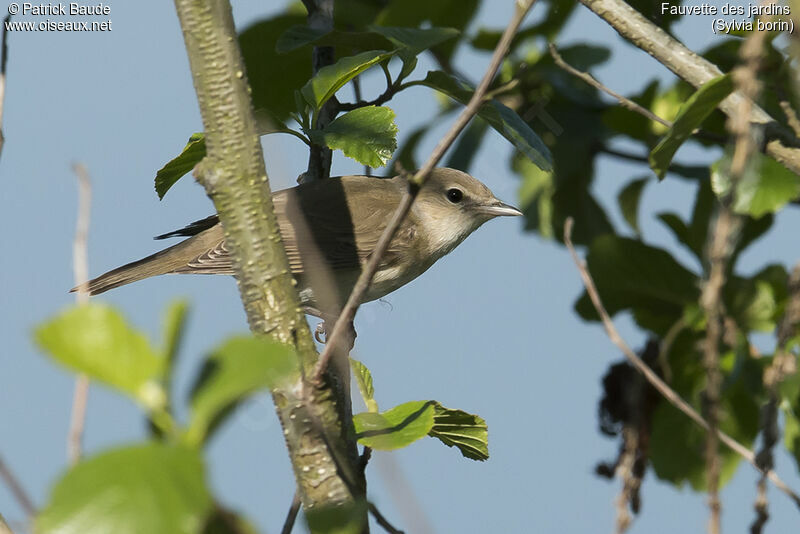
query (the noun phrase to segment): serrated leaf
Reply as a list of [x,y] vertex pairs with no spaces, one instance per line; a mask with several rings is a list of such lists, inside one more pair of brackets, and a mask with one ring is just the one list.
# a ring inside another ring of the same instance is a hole
[[170,188],[183,176],[192,171],[197,164],[206,156],[206,149],[204,133],[200,132],[191,135],[187,144],[178,156],[172,159],[157,172],[155,179],[155,189],[160,199],[162,199]]
[[[549,149],[534,131],[512,110],[499,102],[493,100],[483,104],[478,111],[478,115],[487,122],[540,168],[545,171],[552,171],[552,158]],[[442,71],[429,71],[425,79],[420,81],[420,83],[443,93],[462,104],[466,104],[474,91],[468,84]]]
[[[766,214],[776,212],[790,202],[800,197],[800,177],[769,157],[759,153],[750,156],[745,172],[737,184],[733,200],[733,210],[737,213],[759,218]],[[715,194],[719,197],[726,195],[730,192],[731,185],[729,172],[730,158],[727,156],[712,165],[711,182]]]
[[636,234],[640,233],[638,222],[638,209],[642,191],[648,180],[647,178],[642,178],[631,181],[619,193],[617,198],[619,206],[623,216],[626,221]]
[[36,519],[36,532],[43,534],[141,534],[191,534],[201,531],[206,518],[214,508],[212,498],[206,484],[203,462],[199,451],[186,447],[152,443],[112,450],[83,461],[64,475],[53,488],[48,503]]
[[131,396],[150,409],[158,409],[164,406],[166,398],[160,383],[163,377],[166,360],[151,345],[143,334],[131,327],[117,311],[105,304],[94,303],[71,308],[39,326],[35,333],[36,341],[53,359],[79,373],[84,373],[91,378],[105,383]]
[[293,349],[289,346],[266,339],[249,336],[237,336],[229,339],[216,349],[206,361],[199,377],[192,391],[191,405],[192,411],[186,435],[188,443],[197,444],[207,441],[211,432],[239,401],[262,389],[274,390],[292,383],[299,377],[299,361]]
[[655,148],[651,151],[649,159],[651,167],[659,179],[663,179],[677,150],[716,108],[718,104],[728,96],[733,90],[733,82],[730,75],[723,75],[708,81],[689,98],[682,106],[672,126]]
[[307,103],[316,111],[342,87],[351,80],[369,68],[391,57],[396,51],[372,50],[348,57],[341,58],[335,63],[322,68],[302,87],[301,92]]
[[369,412],[377,412],[379,411],[377,403],[374,398],[374,390],[372,377],[368,368],[361,362],[351,357],[350,360],[351,368],[355,377],[360,392],[367,408]]
[[436,402],[433,426],[429,432],[430,436],[438,439],[448,446],[458,448],[463,456],[475,460],[483,461],[489,458],[488,445],[488,428],[484,419],[476,415],[470,414],[461,410],[445,408]]
[[391,450],[404,447],[425,436],[429,433],[434,423],[435,401],[413,401],[402,404],[383,413],[373,413],[367,412],[355,415],[353,419],[357,438],[359,443],[377,450]]
[[325,145],[334,150],[339,149],[347,156],[365,165],[372,167],[382,167],[388,162],[396,148],[397,127],[394,121],[395,114],[390,108],[379,106],[365,106],[346,113],[338,117],[321,130],[312,130],[310,134],[312,141],[317,144]]

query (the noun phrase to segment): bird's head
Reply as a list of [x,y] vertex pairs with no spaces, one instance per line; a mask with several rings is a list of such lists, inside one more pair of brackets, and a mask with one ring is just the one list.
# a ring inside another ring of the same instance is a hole
[[437,168],[432,171],[428,179],[420,191],[413,208],[416,215],[422,222],[429,246],[438,252],[437,257],[449,252],[470,234],[487,221],[499,216],[518,216],[523,214],[516,208],[502,202],[482,183],[468,174],[454,169],[446,168]]

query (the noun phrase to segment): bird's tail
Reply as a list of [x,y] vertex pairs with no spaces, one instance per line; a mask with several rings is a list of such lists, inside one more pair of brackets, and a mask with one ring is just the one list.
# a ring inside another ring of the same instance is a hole
[[149,256],[114,269],[100,276],[89,281],[85,285],[73,287],[69,292],[75,292],[82,288],[91,296],[97,295],[120,286],[151,277],[175,272],[182,267],[186,266],[189,261],[203,253],[205,243],[196,238],[190,238]]

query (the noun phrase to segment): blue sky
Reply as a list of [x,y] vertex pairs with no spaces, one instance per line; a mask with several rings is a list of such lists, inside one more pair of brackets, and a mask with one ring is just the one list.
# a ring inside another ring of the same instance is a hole
[[[358,314],[356,356],[372,368],[379,405],[384,409],[409,400],[431,399],[484,416],[489,425],[491,459],[481,464],[465,460],[456,451],[428,438],[396,453],[376,453],[368,471],[371,498],[395,524],[409,532],[611,532],[618,484],[594,476],[595,463],[615,456],[618,444],[599,435],[595,411],[603,372],[620,356],[597,325],[583,323],[571,310],[582,287],[565,249],[522,230],[522,220],[502,219],[490,222],[418,280],[380,302],[365,305]],[[85,162],[94,180],[89,264],[93,275],[155,251],[160,245],[149,238],[210,214],[213,209],[200,186],[185,178],[160,203],[153,189],[154,171],[179,151],[190,134],[202,129],[182,39],[172,3],[142,0],[112,5],[112,31],[103,33],[17,33],[9,36],[10,55],[3,130],[7,139],[0,161],[4,255],[0,255],[0,288],[4,304],[0,332],[5,347],[0,353],[0,452],[41,506],[51,483],[66,466],[65,441],[74,377],[45,359],[31,343],[31,328],[72,302],[71,243],[75,221],[76,189],[70,163]],[[270,397],[262,395],[245,405],[210,444],[209,478],[224,503],[247,514],[265,533],[279,530],[293,493],[293,479]],[[156,341],[164,308],[174,298],[187,298],[191,305],[190,323],[176,376],[179,407],[206,351],[229,335],[247,329],[233,278],[173,276],[149,280],[102,295]],[[613,62],[594,73],[622,93],[642,87],[652,76],[672,76],[646,54],[622,45],[619,36],[581,6],[558,44],[588,40],[614,48]],[[702,531],[708,518],[704,496],[663,484],[649,472],[642,491],[643,511],[630,533]],[[85,443],[88,454],[145,437],[139,409],[102,386],[92,386]],[[646,188],[640,210],[645,240],[670,249],[695,268],[652,214],[668,209],[688,215],[694,189],[682,181],[669,179]],[[798,213],[796,209],[780,215],[770,234],[741,258],[741,270],[750,273],[769,261],[797,262]],[[471,171],[505,201],[515,203],[519,181],[508,169],[509,144],[493,132],[481,148]],[[268,173],[274,189],[290,187],[308,160],[301,142],[287,135],[263,139]],[[741,533],[752,520],[756,474],[744,465],[723,492],[723,528]],[[596,191],[619,229],[624,227],[614,199],[627,180],[646,173],[643,167],[605,159],[600,161]],[[416,87],[393,101],[401,137],[436,112],[436,99],[425,89]],[[770,532],[785,532],[797,522],[797,510],[783,495],[770,488]],[[678,26],[678,34],[694,49],[711,44],[710,21],[698,16]],[[284,2],[233,2],[238,27],[281,8]],[[486,2],[473,27],[506,25],[513,2],[492,0]],[[462,50],[456,61],[476,81],[488,62],[488,55]],[[0,511],[12,522],[24,517],[5,487],[0,485]],[[793,488],[800,488],[796,464],[781,454],[776,468]],[[615,321],[634,348],[645,340],[625,315]],[[715,156],[687,146],[677,155],[683,162],[709,162]],[[360,166],[337,154],[333,174],[360,173]],[[444,120],[426,140],[417,156],[423,158],[450,123]],[[369,75],[364,90],[380,87],[381,77]],[[419,72],[432,64],[422,59]]]

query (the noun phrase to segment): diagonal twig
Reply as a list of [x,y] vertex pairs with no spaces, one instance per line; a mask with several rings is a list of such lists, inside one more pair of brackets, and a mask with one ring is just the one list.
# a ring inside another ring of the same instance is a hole
[[[629,361],[662,396],[671,404],[704,429],[708,430],[709,426],[703,417],[667,384],[642,360],[631,349],[619,333],[604,306],[600,298],[593,280],[585,264],[578,256],[571,239],[572,226],[574,222],[572,218],[567,218],[564,229],[564,242],[579,272],[584,285],[594,307],[602,321],[605,331],[612,343],[618,347]],[[752,465],[760,472],[765,473],[777,488],[784,493],[800,508],[800,496],[795,492],[772,470],[764,470],[759,467],[753,452],[724,432],[718,429],[717,434],[720,441]]]
[[[73,243],[73,259],[74,281],[76,288],[76,302],[79,306],[88,304],[89,295],[85,288],[88,280],[88,236],[90,217],[91,193],[91,181],[86,167],[80,163],[75,163],[72,168],[77,177],[79,197],[78,202],[78,214],[75,235]],[[70,464],[76,464],[81,456],[82,442],[89,388],[89,378],[84,374],[79,374],[76,379],[73,396],[70,423],[67,440],[67,451]]]
[[5,483],[16,500],[30,521],[34,516],[36,511],[32,500],[15,475],[0,457],[0,477]]
[[608,94],[614,98],[624,107],[668,128],[672,127],[672,122],[660,117],[646,108],[616,92],[604,85],[587,72],[580,71],[567,63],[562,57],[553,43],[548,43],[549,52],[557,66],[599,90]]
[[408,213],[415,198],[430,173],[460,133],[478,111],[485,99],[485,95],[495,74],[507,52],[513,38],[526,15],[534,4],[536,0],[516,0],[515,5],[515,12],[495,49],[486,72],[466,106],[446,134],[439,142],[426,162],[409,181],[409,187],[402,197],[399,205],[373,250],[349,297],[338,318],[317,363],[313,379],[318,382],[352,321],[364,295],[377,271],[379,264],[391,240]]
[[288,512],[280,534],[291,534],[298,514],[301,506],[300,494],[296,490]]

